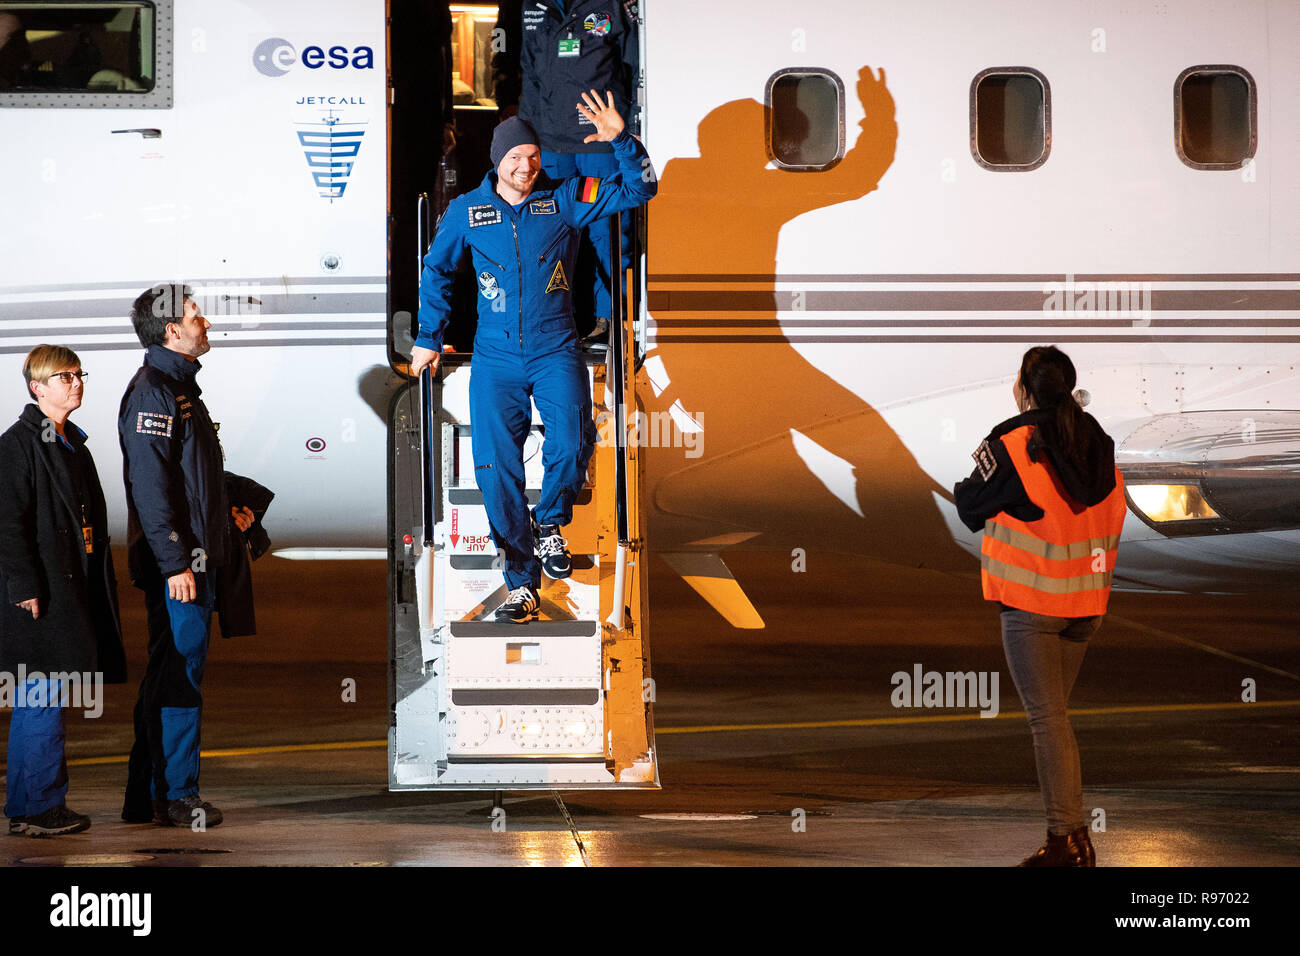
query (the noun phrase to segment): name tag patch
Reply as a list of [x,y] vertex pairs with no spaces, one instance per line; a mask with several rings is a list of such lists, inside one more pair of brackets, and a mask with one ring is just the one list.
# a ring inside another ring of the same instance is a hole
[[983,480],[987,482],[997,469],[997,461],[989,442],[985,439],[972,455]]
[[502,213],[500,209],[490,204],[483,204],[468,207],[469,227],[476,227],[485,225],[502,223],[503,219]]
[[136,432],[142,434],[170,437],[172,433],[173,417],[165,414],[158,413],[138,412]]
[[556,213],[556,204],[554,199],[545,199],[541,200],[536,200],[530,203],[529,206],[531,213],[535,215],[552,215]]

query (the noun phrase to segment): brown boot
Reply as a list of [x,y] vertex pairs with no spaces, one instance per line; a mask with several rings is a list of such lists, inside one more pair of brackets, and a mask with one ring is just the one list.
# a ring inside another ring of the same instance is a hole
[[1019,867],[1095,867],[1095,852],[1091,842],[1087,826],[1079,828],[1067,835],[1054,835],[1049,832],[1045,843],[1033,854],[1022,861]]

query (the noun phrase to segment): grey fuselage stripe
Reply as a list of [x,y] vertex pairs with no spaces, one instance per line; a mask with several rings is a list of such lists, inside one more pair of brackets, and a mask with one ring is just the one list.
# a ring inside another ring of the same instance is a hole
[[808,335],[651,335],[649,339],[657,345],[702,344],[774,344],[783,345],[806,344],[837,344],[958,343],[1043,343],[1049,339],[1053,342],[1096,343],[1192,343],[1213,344],[1236,343],[1286,344],[1300,342],[1300,336],[1261,335],[1053,335],[1040,333],[1035,335]]
[[[220,322],[254,322],[265,316],[351,313],[387,315],[387,292],[370,293],[340,292],[338,293],[258,294],[259,305],[241,304],[236,296],[227,303],[231,308],[214,309],[203,303],[205,314],[214,325]],[[131,331],[129,316],[134,299],[115,299],[85,299],[14,303],[0,302],[0,322],[51,322],[76,319],[121,316],[124,330]]]
[[[650,312],[716,311],[723,312],[852,312],[877,311],[922,312],[1000,312],[1033,313],[1051,317],[1054,312],[1066,314],[1120,312],[1143,310],[1204,312],[1211,311],[1267,311],[1300,310],[1300,290],[1128,290],[1112,296],[1108,290],[1097,290],[1091,303],[1085,305],[1079,291],[1059,294],[1034,291],[884,291],[780,290],[649,291]],[[1057,309],[1045,309],[1045,302],[1054,297],[1063,298]]]
[[268,277],[262,278],[240,277],[222,277],[175,279],[158,278],[128,281],[48,284],[38,285],[0,285],[0,295],[27,293],[88,291],[136,290],[136,295],[157,285],[183,281],[201,292],[203,287],[260,286],[268,288],[291,286],[356,284],[387,284],[387,276],[367,276]]
[[[326,346],[357,346],[386,347],[386,340],[373,337],[333,337],[329,338],[296,338],[220,340],[215,344],[214,352],[231,348],[315,347]],[[99,343],[74,343],[74,350],[80,355],[104,351],[143,350],[138,342],[115,341]],[[31,351],[32,345],[0,345],[0,354],[25,354]]]
[[845,274],[775,274],[739,273],[660,274],[647,274],[647,282],[735,282],[758,283],[785,282],[945,282],[955,283],[1008,282],[1074,283],[1099,282],[1300,282],[1300,273],[1230,273],[1182,274],[1163,273],[1071,274]]

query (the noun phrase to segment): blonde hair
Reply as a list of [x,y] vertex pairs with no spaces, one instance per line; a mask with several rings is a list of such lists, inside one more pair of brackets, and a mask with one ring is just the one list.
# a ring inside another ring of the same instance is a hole
[[74,351],[64,346],[43,344],[38,346],[29,353],[23,365],[24,382],[30,399],[31,392],[29,383],[33,381],[43,382],[57,372],[81,365],[80,359]]

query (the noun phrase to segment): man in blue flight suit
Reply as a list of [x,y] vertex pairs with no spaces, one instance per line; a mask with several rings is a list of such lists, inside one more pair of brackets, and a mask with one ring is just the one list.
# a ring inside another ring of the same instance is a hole
[[221,445],[196,380],[200,357],[210,349],[206,331],[211,327],[185,285],[158,285],[137,297],[131,317],[137,336],[147,351],[144,362],[124,393],[119,415],[119,436],[123,454],[128,516],[128,566],[132,583],[144,591],[149,630],[148,661],[134,713],[135,740],[130,756],[123,820],[200,828],[221,824],[222,813],[198,795],[202,677],[204,673],[218,566],[227,558],[231,517],[241,532],[253,524],[252,512],[228,506]]
[[[471,250],[480,291],[469,395],[475,472],[498,551],[502,554],[509,597],[495,613],[496,620],[523,623],[538,618],[541,570],[556,580],[571,574],[570,558],[559,529],[571,521],[573,504],[584,482],[595,438],[588,374],[578,346],[569,281],[583,225],[646,202],[658,188],[644,145],[628,132],[609,92],[604,103],[594,89],[577,106],[596,130],[587,139],[611,143],[619,170],[612,178],[578,177],[557,181],[540,176],[540,152],[536,133],[527,121],[512,116],[495,130],[490,155],[495,166],[479,187],[453,200],[442,217],[433,244],[425,258],[420,291],[419,332],[412,356],[413,374],[428,366],[436,370],[450,311],[454,273],[464,253]],[[543,484],[534,520],[527,507],[522,449],[531,423],[530,395],[536,405],[544,427]]]
[[[505,42],[492,59],[497,105],[506,116],[517,107],[518,115],[532,124],[538,133],[542,167],[548,176],[557,180],[577,175],[611,177],[618,169],[617,160],[607,143],[591,140],[591,123],[572,105],[585,89],[609,90],[620,115],[630,117],[639,74],[638,3],[632,0],[528,0],[524,3],[501,3],[497,28],[504,31]],[[578,258],[577,323],[584,335],[594,319],[596,335],[610,317],[610,219],[591,221]],[[615,271],[620,279],[630,264],[632,216],[622,217],[624,261]]]

